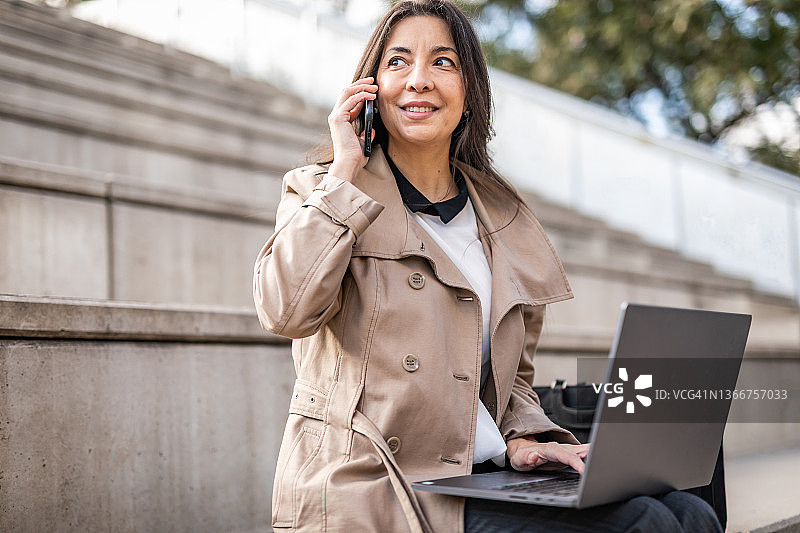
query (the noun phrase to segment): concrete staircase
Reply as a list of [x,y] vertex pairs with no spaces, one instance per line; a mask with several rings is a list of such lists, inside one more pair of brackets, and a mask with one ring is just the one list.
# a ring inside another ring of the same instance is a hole
[[[212,62],[20,1],[0,0],[0,295],[0,357],[0,462],[0,530],[113,529],[138,517],[131,500],[154,513],[142,529],[205,530],[260,530],[267,515],[272,469],[293,376],[286,342],[258,333],[250,293],[253,258],[272,230],[283,171],[304,163],[306,150],[326,140],[326,110],[308,108],[297,98],[267,84],[240,78]],[[791,376],[800,356],[800,311],[791,299],[756,291],[749,281],[729,276],[558,205],[530,196],[529,201],[565,262],[577,299],[551,308],[540,350],[537,380],[544,385],[556,377],[574,378],[575,356],[607,354],[621,301],[751,312],[755,316],[748,355],[752,360],[780,357],[765,373]],[[745,454],[769,439],[773,448],[800,442],[797,429],[759,427],[734,430],[728,448]],[[243,452],[260,467],[249,473],[239,461],[204,485],[186,472],[212,473],[197,467]],[[260,500],[243,504],[235,488],[248,475],[271,478],[249,484]],[[65,480],[81,488],[72,502],[54,486]],[[47,475],[29,466],[27,453],[48,465]],[[241,392],[235,384],[243,376],[258,377]],[[103,423],[92,424],[95,409]],[[177,497],[173,506],[156,504]],[[126,385],[125,371],[136,376]]]
[[[0,52],[2,56],[2,115],[5,121],[21,121],[33,131],[15,130],[16,136],[5,138],[3,154],[43,162],[128,175],[143,181],[196,186],[251,195],[271,190],[253,188],[266,180],[253,178],[255,172],[274,178],[302,160],[304,151],[320,140],[319,112],[308,109],[297,99],[268,85],[234,78],[228,70],[208,61],[30,5],[23,2],[0,2]],[[42,129],[49,130],[50,136],[43,139]]]
[[[21,229],[6,223],[5,257],[15,265],[1,269],[0,290],[6,293],[104,298],[145,301],[250,306],[249,279],[253,255],[269,232],[283,171],[305,162],[305,151],[325,140],[325,110],[307,108],[299,99],[264,83],[236,78],[230,71],[208,61],[24,2],[0,1],[0,137],[6,213],[23,210],[39,224]],[[586,328],[613,328],[618,304],[626,298],[708,307],[730,306],[745,311],[751,303],[791,317],[777,338],[773,326],[764,337],[790,350],[800,347],[800,320],[792,300],[758,293],[749,282],[714,272],[709,265],[688,260],[673,252],[648,245],[634,235],[612,229],[598,221],[531,196],[530,202],[564,259],[576,289],[577,300],[565,306],[554,306],[555,325]],[[78,264],[57,278],[45,262],[21,261],[31,253],[42,254],[41,243],[57,243],[46,251],[60,265]],[[625,287],[613,294],[608,288],[615,283]],[[83,248],[81,262],[73,251]]]
[[[249,306],[250,265],[261,240],[265,240],[279,195],[280,177],[287,169],[304,162],[304,151],[320,142],[325,123],[319,111],[306,108],[298,99],[265,84],[235,79],[229,71],[207,61],[22,2],[0,2],[0,149],[4,171],[2,201],[7,215],[3,242],[5,264],[0,275],[0,292]],[[48,174],[47,184],[29,176]],[[20,228],[24,216],[36,221]]]

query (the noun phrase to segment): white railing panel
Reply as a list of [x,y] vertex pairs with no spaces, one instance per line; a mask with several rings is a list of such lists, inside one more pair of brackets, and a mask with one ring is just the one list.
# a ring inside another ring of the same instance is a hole
[[636,232],[655,244],[674,248],[678,246],[678,240],[673,179],[671,169],[671,158],[669,152],[651,143],[589,123],[582,123],[579,131],[580,153],[580,186],[577,207],[607,221],[614,226]]
[[685,206],[686,250],[692,256],[709,261],[723,271],[752,279],[761,289],[790,294],[797,290],[791,269],[790,240],[793,236],[790,224],[790,204],[783,198],[771,191],[730,173],[721,172],[715,164],[689,159],[681,160],[683,200]]
[[573,180],[577,150],[574,140],[577,123],[574,119],[540,105],[531,105],[529,101],[512,91],[502,92],[499,87],[493,86],[495,93],[495,120],[496,136],[490,147],[497,169],[518,187],[532,191],[561,204],[570,204],[574,197]]
[[327,108],[335,102],[343,88],[350,82],[367,39],[366,35],[324,16],[318,15],[314,11],[268,0],[246,0],[244,9],[246,45],[240,56],[238,67],[244,72],[255,77],[267,79],[282,89],[300,95],[309,103]]
[[244,47],[243,5],[242,0],[194,0],[180,2],[176,30],[172,39],[173,46],[227,65],[236,65],[239,60],[238,54]]

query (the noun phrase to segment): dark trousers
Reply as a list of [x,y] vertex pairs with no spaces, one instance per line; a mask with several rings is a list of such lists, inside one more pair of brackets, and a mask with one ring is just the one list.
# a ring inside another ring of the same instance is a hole
[[[681,532],[696,533],[722,533],[723,529],[712,507],[702,499],[686,492],[675,491],[659,496],[640,496],[624,502],[609,504],[580,510],[500,501],[467,498],[465,506],[465,533],[579,533],[591,532],[628,533],[677,533]],[[489,461],[473,466],[473,473],[482,473],[501,470]]]
[[661,532],[722,533],[722,528],[711,506],[699,497],[681,491],[674,491],[661,496],[640,496],[625,502],[603,505],[582,510],[467,498],[465,508],[465,533],[536,533],[621,532],[631,533],[635,532],[650,533]]

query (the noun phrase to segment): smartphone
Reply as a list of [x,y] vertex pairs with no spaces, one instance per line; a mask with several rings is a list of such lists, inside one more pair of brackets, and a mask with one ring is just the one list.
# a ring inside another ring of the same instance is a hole
[[363,150],[364,156],[369,157],[371,156],[372,133],[373,129],[374,111],[374,100],[366,100],[364,108],[364,141]]

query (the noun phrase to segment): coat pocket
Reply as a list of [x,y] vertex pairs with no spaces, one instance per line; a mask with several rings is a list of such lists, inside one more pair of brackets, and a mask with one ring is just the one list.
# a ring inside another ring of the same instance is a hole
[[277,528],[284,527],[295,527],[295,521],[298,511],[295,507],[298,501],[297,484],[301,476],[318,452],[322,439],[322,421],[295,414],[289,414],[286,431],[279,455],[276,471],[272,502],[272,526]]

